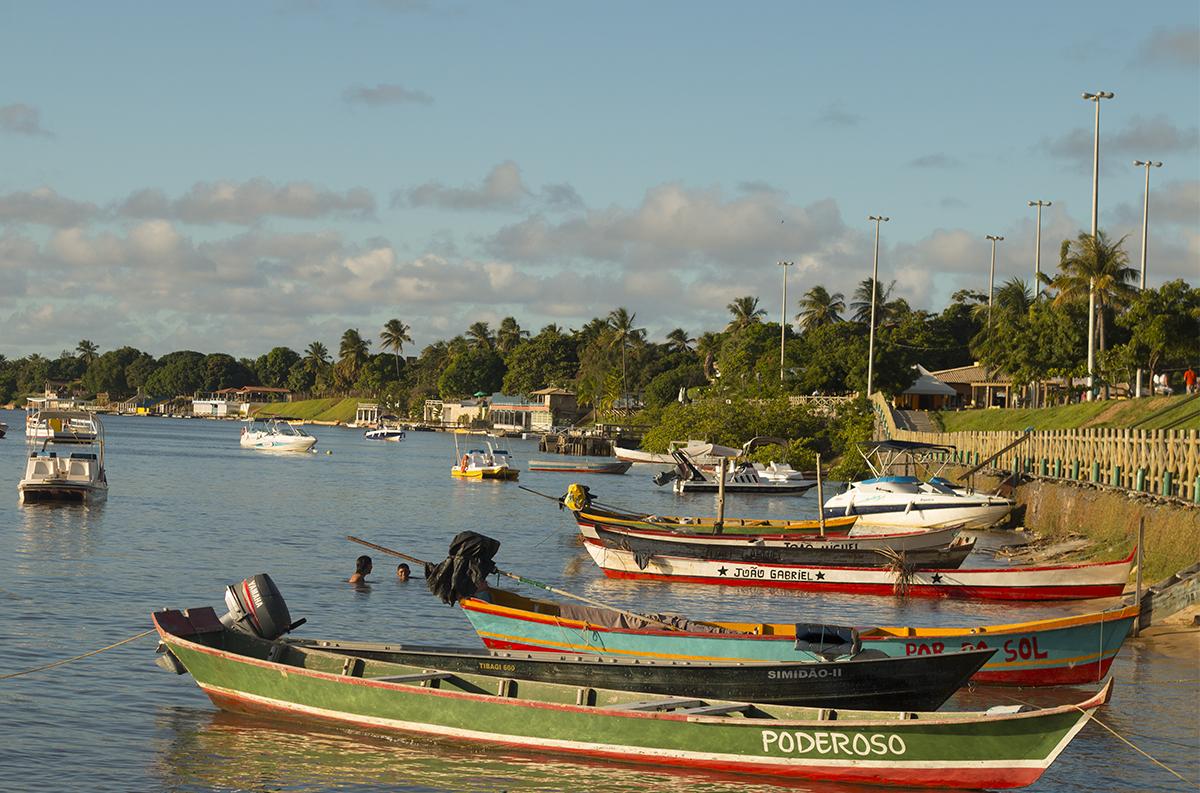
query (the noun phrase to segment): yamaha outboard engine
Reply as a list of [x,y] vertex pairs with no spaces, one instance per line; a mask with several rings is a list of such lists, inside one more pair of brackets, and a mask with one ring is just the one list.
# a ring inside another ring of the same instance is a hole
[[286,603],[269,575],[263,573],[244,580],[238,584],[227,587],[225,600],[229,610],[219,621],[228,628],[272,641],[304,623],[303,619],[292,624]]

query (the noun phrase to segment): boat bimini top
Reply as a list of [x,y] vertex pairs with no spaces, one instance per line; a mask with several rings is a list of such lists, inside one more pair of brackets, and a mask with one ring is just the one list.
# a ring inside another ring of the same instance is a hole
[[858,450],[876,478],[871,482],[898,482],[904,479],[916,481],[914,476],[893,476],[892,471],[902,467],[906,475],[911,471],[915,474],[921,467],[931,472],[930,483],[950,484],[939,475],[956,447],[949,445],[937,445],[910,441],[886,440],[862,442],[858,443]]

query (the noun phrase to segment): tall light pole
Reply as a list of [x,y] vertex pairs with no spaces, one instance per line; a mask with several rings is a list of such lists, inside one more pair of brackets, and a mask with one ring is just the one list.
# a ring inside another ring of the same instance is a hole
[[[1133,164],[1138,167],[1145,167],[1145,187],[1141,255],[1141,269],[1140,288],[1143,292],[1146,288],[1146,268],[1147,256],[1148,222],[1149,176],[1151,167],[1162,167],[1162,162],[1149,160],[1145,161],[1135,160]],[[1135,397],[1142,397],[1143,373],[1142,368],[1138,366],[1136,373]]]
[[880,223],[889,221],[889,217],[879,216],[869,216],[868,220],[876,222],[873,264],[870,322],[867,385],[866,391],[868,398],[872,392],[873,380],[874,341],[875,337],[876,309],[878,290],[878,266]]
[[[1098,221],[1098,168],[1099,146],[1099,116],[1101,99],[1114,99],[1115,93],[1101,91],[1099,92],[1082,92],[1082,98],[1095,104],[1095,119],[1091,227],[1092,245],[1097,245]],[[1087,378],[1089,402],[1095,398],[1093,389],[1095,366],[1095,335],[1096,307],[1095,280],[1093,276],[1089,281],[1089,310],[1088,333]]]
[[989,235],[985,238],[991,241],[991,261],[989,275],[988,310],[988,329],[990,334],[992,323],[993,295],[994,291],[994,278],[996,247],[996,243],[1005,239],[1003,236]]
[[1040,283],[1040,251],[1041,229],[1041,220],[1042,208],[1051,206],[1053,202],[1040,200],[1034,201],[1029,201],[1028,206],[1037,206],[1036,221],[1035,252],[1035,264],[1034,297],[1035,301],[1040,295],[1041,290]]
[[792,266],[795,262],[787,261],[781,261],[777,263],[782,269],[783,278],[782,295],[781,330],[780,353],[780,381],[784,383],[784,368],[785,364],[784,353],[787,323],[787,277],[788,267]]

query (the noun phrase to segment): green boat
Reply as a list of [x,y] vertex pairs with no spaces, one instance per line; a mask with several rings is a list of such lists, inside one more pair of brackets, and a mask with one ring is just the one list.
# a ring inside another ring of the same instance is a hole
[[1111,694],[1111,681],[1095,695],[1076,704],[1044,709],[1004,706],[977,713],[880,712],[768,705],[622,691],[436,670],[344,655],[277,639],[293,627],[284,611],[271,613],[259,579],[242,582],[244,613],[231,603],[231,613],[219,619],[212,608],[158,611],[151,616],[170,664],[190,673],[214,704],[225,710],[327,722],[375,731],[427,734],[454,740],[668,767],[686,767],[778,777],[941,788],[1015,788],[1034,783]]

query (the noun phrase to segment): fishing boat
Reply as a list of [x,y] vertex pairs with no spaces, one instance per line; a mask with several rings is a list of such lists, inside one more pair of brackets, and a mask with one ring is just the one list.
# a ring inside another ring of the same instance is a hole
[[[822,522],[818,519],[807,519],[723,518],[718,531],[717,518],[702,516],[677,516],[633,513],[609,507],[601,507],[590,501],[573,511],[577,522],[585,522],[599,526],[634,529],[680,531],[694,533],[736,535],[757,534],[820,535]],[[842,536],[850,534],[856,526],[857,516],[826,518],[824,530],[827,536],[835,535]]]
[[633,449],[614,445],[613,450],[614,456],[620,461],[635,463],[666,465],[674,465],[674,460],[669,454],[645,452],[639,449]]
[[[450,468],[451,477],[462,479],[491,480],[516,480],[519,476],[519,470],[511,467],[509,454],[506,450],[498,449],[488,442],[485,449],[471,447],[458,458],[458,463]],[[458,452],[458,443],[456,434],[456,456]]]
[[[764,623],[723,620],[680,620],[675,631],[613,610],[528,598],[504,589],[492,588],[490,602],[474,598],[461,601],[461,606],[485,645],[494,650],[531,650],[601,654],[614,657],[643,658],[661,657],[684,661],[799,661],[811,657],[796,644],[798,632],[811,635],[817,628],[792,622]],[[828,627],[828,642],[842,641],[894,657],[930,656],[980,648],[998,651],[971,679],[976,684],[1037,686],[1086,684],[1102,681],[1138,614],[1137,606],[1122,606],[1102,611],[1019,623],[962,627]]]
[[104,437],[102,424],[95,414],[78,410],[40,410],[39,421],[49,432],[40,436],[40,444],[29,453],[24,476],[18,484],[19,501],[23,502],[44,501],[72,501],[86,503],[100,502],[107,498],[108,486],[105,469]]
[[264,597],[258,577],[242,585],[247,601],[220,619],[211,607],[154,612],[152,620],[162,642],[164,665],[188,672],[218,708],[333,723],[374,731],[424,734],[543,753],[565,753],[597,758],[791,778],[945,788],[1012,788],[1034,783],[1111,695],[1112,682],[1080,703],[1042,709],[1003,705],[975,713],[855,710],[758,704],[696,696],[656,695],[582,685],[568,685],[439,670],[371,658],[359,658],[276,640],[294,625]]
[[364,431],[364,438],[368,440],[379,440],[393,442],[399,442],[404,440],[406,436],[404,429],[397,427],[380,427]]
[[985,494],[957,486],[940,476],[941,466],[928,481],[909,474],[895,475],[889,473],[902,466],[906,471],[927,468],[940,459],[943,467],[954,447],[900,441],[882,441],[860,444],[858,450],[876,476],[848,484],[846,490],[829,498],[823,506],[826,517],[858,515],[862,524],[881,524],[919,528],[955,525],[968,529],[985,529],[1004,521],[1015,506],[1014,500],[1002,496]]
[[277,452],[309,452],[317,443],[317,438],[307,434],[302,428],[291,423],[288,419],[278,417],[269,419],[249,419],[241,429],[240,447]]
[[353,658],[360,658],[440,671],[601,688],[613,688],[644,693],[736,699],[761,703],[868,709],[937,710],[997,651],[972,651],[894,658],[863,652],[833,660],[819,655],[816,660],[781,662],[727,662],[618,657],[589,654],[535,651],[494,651],[346,641],[288,639],[288,645]]
[[958,527],[888,534],[821,536],[817,535],[757,534],[728,535],[677,530],[619,528],[576,519],[582,537],[603,546],[633,552],[637,557],[675,556],[743,563],[803,564],[837,566],[884,566],[892,563],[896,554],[903,554],[905,563],[929,569],[951,569],[959,567],[974,548],[974,540],[958,539]]
[[627,472],[633,463],[622,461],[607,461],[603,462],[585,461],[541,461],[531,460],[527,466],[530,471],[570,473],[612,474],[619,475]]
[[1121,596],[1134,564],[1134,553],[1119,561],[1058,565],[944,569],[894,569],[871,567],[736,562],[716,559],[699,559],[673,555],[641,555],[620,548],[608,547],[596,540],[584,539],[584,547],[607,577],[743,586],[761,586],[816,591],[990,600],[1067,600]]

